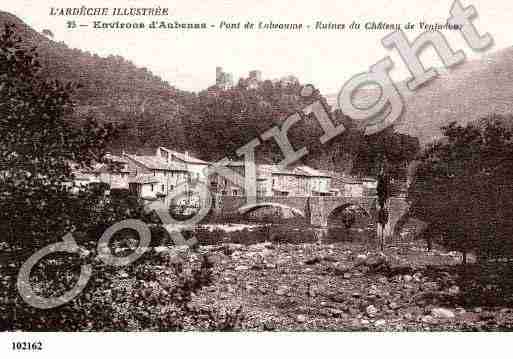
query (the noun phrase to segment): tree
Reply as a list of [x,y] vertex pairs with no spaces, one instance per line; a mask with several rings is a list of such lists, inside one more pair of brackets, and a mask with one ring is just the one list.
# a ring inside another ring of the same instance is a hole
[[379,133],[369,136],[361,136],[362,144],[358,149],[356,157],[354,172],[366,175],[373,175],[377,177],[377,193],[376,210],[377,220],[376,227],[381,249],[383,250],[386,238],[391,236],[389,223],[390,215],[389,217],[388,199],[394,195],[394,186],[396,186],[406,179],[407,175],[407,166],[414,159],[420,148],[418,139],[408,135],[399,133],[398,134],[392,126]]
[[415,159],[420,147],[418,139],[406,134],[396,132],[393,125],[378,133],[361,138],[364,142],[360,147],[357,155],[355,171],[368,175],[378,176],[384,167],[387,175],[392,179],[397,180],[404,180],[406,177],[406,168],[408,163]]
[[513,174],[513,153],[512,132],[506,125],[502,118],[497,116],[490,117],[464,127],[452,123],[448,126],[442,128],[445,137],[440,141],[433,144],[420,156],[416,176],[408,195],[411,215],[428,223],[427,235],[441,238],[442,243],[449,248],[461,251],[465,263],[468,252],[475,251],[481,256],[495,255],[502,256],[512,253],[511,235],[513,231],[512,215],[513,210],[511,178]]
[[385,170],[385,164],[384,162],[377,180],[377,222],[378,236],[380,236],[380,248],[383,252],[384,247],[385,235],[385,229],[389,219],[389,211],[387,207],[387,201],[390,196],[390,180],[388,175]]
[[40,74],[42,69],[35,48],[27,49],[21,38],[16,36],[14,26],[6,25],[4,33],[0,37],[0,155],[2,159],[0,170],[0,212],[3,216],[0,225],[11,248],[36,250],[42,245],[58,241],[66,232],[89,223],[89,215],[83,211],[95,209],[101,201],[103,194],[97,191],[81,188],[78,194],[71,188],[74,180],[73,166],[80,167],[90,165],[92,161],[100,159],[108,142],[116,133],[111,125],[101,126],[92,119],[85,120],[77,126],[68,120],[73,110],[73,103],[70,97],[76,86],[43,79]]

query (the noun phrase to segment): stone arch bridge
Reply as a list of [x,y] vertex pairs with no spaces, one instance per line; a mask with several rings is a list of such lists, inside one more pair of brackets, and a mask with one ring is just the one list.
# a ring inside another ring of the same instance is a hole
[[[296,197],[282,196],[260,197],[253,201],[247,201],[246,197],[232,196],[223,196],[222,195],[214,197],[213,209],[217,215],[229,217],[238,214],[244,214],[263,207],[277,207],[290,209],[295,213],[307,219],[312,226],[317,227],[328,227],[328,217],[337,209],[356,205],[365,210],[370,216],[374,218],[376,205],[376,197],[356,197],[334,196]],[[403,199],[397,198],[391,198],[389,201],[390,214],[389,221],[390,228],[394,228],[397,221],[407,205]]]

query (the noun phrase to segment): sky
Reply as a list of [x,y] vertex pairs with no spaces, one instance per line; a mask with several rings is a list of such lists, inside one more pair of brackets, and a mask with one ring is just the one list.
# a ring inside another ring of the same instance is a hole
[[[256,69],[261,70],[263,79],[273,79],[288,75],[295,75],[304,83],[312,83],[325,94],[337,93],[352,76],[368,70],[370,66],[387,56],[391,57],[395,65],[390,75],[396,81],[403,80],[408,74],[406,67],[395,50],[386,49],[381,44],[381,39],[392,31],[368,31],[304,30],[300,32],[271,31],[223,30],[217,27],[220,22],[269,22],[314,24],[318,21],[349,24],[353,21],[364,23],[369,21],[393,23],[446,22],[453,0],[412,1],[408,0],[377,0],[367,1],[329,0],[309,1],[271,0],[248,1],[244,0],[159,0],[90,0],[86,1],[64,0],[43,1],[39,0],[2,0],[1,10],[11,12],[38,31],[49,29],[54,35],[54,40],[65,42],[68,46],[96,53],[101,56],[120,55],[141,67],[145,67],[177,88],[192,91],[199,91],[215,83],[215,66],[222,66],[225,71],[233,73],[235,79],[247,75],[248,71]],[[50,8],[79,7],[83,5],[89,7],[154,7],[169,8],[170,15],[162,17],[74,17],[78,22],[89,24],[93,21],[150,22],[154,20],[189,22],[206,22],[215,26],[204,31],[164,30],[103,30],[86,27],[67,29],[66,22],[69,18],[50,15]],[[492,52],[513,45],[510,37],[513,32],[513,2],[496,0],[461,0],[463,6],[474,5],[479,15],[473,22],[481,34],[488,32],[494,39],[494,46],[487,51]],[[463,50],[469,60],[484,55],[471,51],[458,31],[446,31],[445,34],[453,50]],[[420,56],[427,66],[443,66],[430,48]],[[412,40],[422,31],[407,31],[407,36]]]

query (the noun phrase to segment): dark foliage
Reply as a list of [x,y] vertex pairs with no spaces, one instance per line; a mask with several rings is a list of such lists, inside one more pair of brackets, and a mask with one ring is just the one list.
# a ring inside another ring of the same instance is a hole
[[512,132],[499,117],[494,116],[464,127],[453,124],[443,128],[445,138],[429,147],[420,159],[416,179],[407,197],[411,203],[411,215],[429,223],[426,235],[441,240],[444,245],[463,252],[476,251],[481,256],[510,256],[513,252],[513,244],[511,240],[513,232],[513,189],[512,184],[513,166],[512,157],[513,153]]
[[102,206],[103,192],[100,188],[73,188],[73,165],[85,166],[102,157],[107,143],[111,141],[116,132],[111,125],[102,126],[90,119],[78,128],[64,118],[73,111],[73,104],[70,97],[75,87],[71,84],[63,84],[58,81],[47,81],[41,75],[41,65],[34,49],[24,49],[21,38],[17,37],[14,26],[6,26],[0,40],[0,152],[2,159],[0,170],[0,211],[2,215],[0,226],[12,248],[30,248],[34,250],[49,242],[54,242],[67,232],[81,226],[85,218],[90,219],[90,212]]

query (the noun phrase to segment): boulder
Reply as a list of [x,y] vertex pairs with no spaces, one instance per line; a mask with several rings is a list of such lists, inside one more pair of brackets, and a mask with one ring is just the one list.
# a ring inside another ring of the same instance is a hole
[[395,302],[392,302],[390,303],[389,304],[390,309],[395,310],[399,308],[401,306]]
[[421,318],[422,323],[423,322],[429,324],[435,324],[437,322],[435,318],[433,316],[429,315],[426,315]]
[[365,263],[367,259],[367,255],[363,254],[359,254],[355,259],[355,265],[360,265],[365,264]]
[[380,266],[384,265],[387,261],[387,260],[386,256],[380,253],[378,254],[374,254],[367,257],[364,263],[369,267],[374,268],[380,267]]
[[290,288],[287,286],[280,286],[276,291],[275,293],[280,296],[285,295],[289,292]]
[[374,305],[370,305],[366,307],[366,312],[369,317],[373,317],[377,314],[378,310]]
[[299,315],[298,315],[296,319],[299,323],[303,323],[306,322],[307,319],[305,315],[301,314]]
[[383,319],[381,319],[377,320],[374,324],[376,327],[380,327],[385,325],[386,323],[387,322]]
[[328,267],[337,275],[343,275],[352,269],[352,266],[342,263],[334,263]]
[[455,317],[455,316],[454,312],[448,309],[444,308],[433,308],[431,311],[431,315],[436,318],[450,319]]

